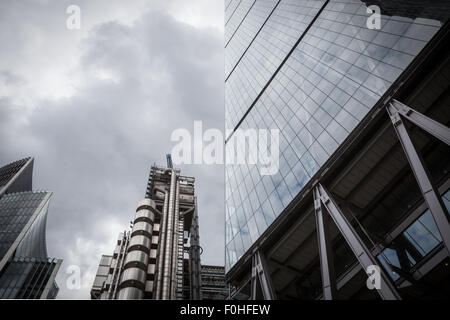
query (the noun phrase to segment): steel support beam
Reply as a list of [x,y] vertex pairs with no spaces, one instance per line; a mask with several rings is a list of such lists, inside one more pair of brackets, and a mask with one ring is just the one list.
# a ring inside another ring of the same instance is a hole
[[428,117],[404,104],[394,99],[389,106],[390,114],[397,112],[403,117],[416,125],[443,142],[450,146],[450,128]]
[[258,299],[258,280],[262,293],[262,298],[265,300],[276,300],[276,295],[272,283],[268,269],[265,257],[260,251],[256,251],[253,255],[252,260],[252,266],[251,289],[251,299],[254,300]]
[[[352,251],[365,271],[367,272],[369,266],[378,266],[379,264],[375,257],[371,253],[343,213],[341,209],[337,206],[335,201],[321,184],[317,185],[316,190],[324,207],[325,207]],[[380,266],[380,285],[377,290],[382,299],[391,300],[401,300],[401,298],[386,272]]]
[[[388,105],[387,109],[397,135],[410,165],[423,196],[434,219],[442,239],[447,249],[447,253],[450,253],[450,224],[447,210],[438,191],[432,182],[422,159],[416,150],[406,127],[402,119],[402,116],[415,120],[412,122],[441,140],[447,144],[450,139],[450,130],[445,126],[445,131],[442,125],[434,121],[402,104],[394,101]],[[399,104],[403,113],[398,112]],[[407,116],[404,115],[406,112]]]
[[190,300],[202,300],[201,279],[201,262],[200,260],[201,250],[199,238],[199,229],[197,207],[197,199],[195,196],[194,200],[195,206],[194,213],[190,230],[190,243],[189,254],[190,276]]
[[329,233],[329,218],[327,213],[322,211],[322,207],[319,190],[316,187],[313,191],[314,197],[315,214],[316,222],[317,236],[319,251],[323,292],[323,296],[325,300],[333,300],[337,298],[337,291],[332,250],[330,234]]

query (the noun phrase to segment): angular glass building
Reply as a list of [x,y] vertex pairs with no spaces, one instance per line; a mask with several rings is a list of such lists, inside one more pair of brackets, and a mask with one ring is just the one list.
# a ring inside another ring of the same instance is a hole
[[49,201],[53,193],[32,191],[32,176],[33,158],[26,158],[0,168],[1,189],[0,194],[0,299],[8,299],[21,298],[26,299],[55,298],[58,290],[55,280],[56,274],[63,260],[48,258],[47,254],[45,232]]
[[[449,23],[450,3],[446,1],[421,1],[299,0],[226,0],[225,8],[225,126],[230,132],[226,140],[227,154],[249,154],[249,146],[258,144],[260,137],[250,134],[250,130],[273,129],[279,131],[277,169],[275,174],[264,174],[264,164],[251,158],[244,164],[226,163],[226,279],[235,287],[235,293],[253,298],[316,299],[380,298],[389,299],[439,297],[449,290],[448,256],[450,244],[450,230],[448,218],[449,154]],[[376,266],[382,288],[371,289],[365,284],[371,266]]]
[[24,191],[32,191],[32,174],[34,159],[32,158],[25,158],[20,160],[13,162],[0,168],[0,196],[6,193],[10,193]]

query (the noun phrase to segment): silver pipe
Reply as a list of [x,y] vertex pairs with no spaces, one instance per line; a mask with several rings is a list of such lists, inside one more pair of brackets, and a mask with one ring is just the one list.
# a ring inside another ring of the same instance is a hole
[[166,234],[166,230],[168,210],[169,194],[167,190],[164,190],[164,194],[163,215],[161,220],[160,231],[159,243],[158,262],[158,267],[156,279],[157,280],[156,287],[156,294],[155,299],[162,299],[161,295],[163,275],[163,264],[164,258],[163,260],[164,253]]
[[176,299],[177,278],[178,256],[178,246],[179,238],[178,236],[179,230],[179,183],[177,180],[176,187],[176,193],[174,213],[174,233],[173,246],[173,250],[172,257],[173,255],[172,272],[172,282],[171,299]]
[[164,271],[162,293],[162,299],[170,299],[170,274],[172,262],[172,256],[171,258],[172,250],[173,235],[174,211],[175,190],[176,178],[176,173],[172,168],[171,172],[172,176],[171,177],[169,200],[168,214],[167,227],[166,239],[164,257]]

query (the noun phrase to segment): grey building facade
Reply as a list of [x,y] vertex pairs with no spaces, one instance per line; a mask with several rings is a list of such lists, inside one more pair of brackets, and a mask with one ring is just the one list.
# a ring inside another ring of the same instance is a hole
[[182,176],[179,169],[173,169],[169,160],[167,168],[152,166],[145,197],[138,205],[131,231],[120,233],[113,255],[106,255],[102,256],[94,283],[91,292],[91,299],[162,299],[166,300],[185,299],[202,299],[201,282],[199,230],[196,199],[194,184],[196,180],[192,177]]
[[52,299],[56,297],[58,290],[55,280],[56,275],[62,262],[60,259],[48,258],[45,233],[49,202],[53,193],[42,191],[32,191],[33,158],[26,158],[0,168],[0,299],[14,299],[18,298],[29,299]]
[[[226,164],[226,276],[233,289],[232,297],[275,299],[381,299],[436,298],[448,296],[450,288],[449,267],[450,228],[448,215],[450,154],[449,107],[449,21],[450,3],[446,1],[369,1],[347,0],[314,1],[228,0],[225,4],[225,97],[226,128],[232,131],[226,142],[226,148],[236,148],[237,153],[246,153],[245,144],[229,144],[238,130],[259,129],[279,129],[279,169],[274,175],[262,175],[260,164]],[[380,288],[366,285],[372,266],[376,266]],[[370,4],[380,7],[380,28],[372,28],[373,9]]]
[[201,280],[202,300],[225,300],[229,295],[229,287],[226,283],[225,278],[225,269],[223,266],[209,265],[201,265]]

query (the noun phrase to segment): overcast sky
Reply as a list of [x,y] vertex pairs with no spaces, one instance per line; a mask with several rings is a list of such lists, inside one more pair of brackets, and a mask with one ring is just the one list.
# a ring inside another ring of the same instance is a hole
[[[35,156],[33,189],[53,191],[47,224],[47,244],[49,256],[65,259],[57,279],[60,290],[58,298],[88,298],[101,254],[112,254],[118,233],[129,228],[138,201],[144,197],[150,167],[154,162],[165,166],[165,156],[175,144],[169,140],[175,128],[185,128],[193,132],[193,120],[203,120],[203,128],[223,128],[223,0],[122,0],[86,0],[82,1],[42,0],[1,0],[0,5],[0,166],[27,156]],[[203,248],[202,263],[224,265],[223,166],[184,165],[181,174],[195,177],[199,208],[200,240]],[[68,265],[78,265],[81,269],[82,289],[70,291],[66,286]],[[81,8],[81,30],[68,30],[66,8],[73,3]]]

